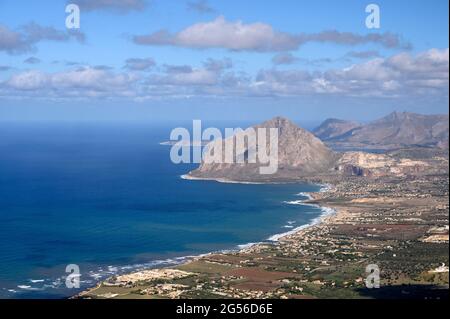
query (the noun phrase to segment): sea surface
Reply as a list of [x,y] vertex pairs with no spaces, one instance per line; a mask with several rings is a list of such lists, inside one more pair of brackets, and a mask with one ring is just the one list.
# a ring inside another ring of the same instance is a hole
[[[159,143],[167,140],[174,125],[113,123],[97,124],[1,123],[0,128],[0,298],[65,298],[94,285],[97,281],[118,273],[181,262],[186,257],[217,251],[235,249],[243,245],[267,240],[276,234],[284,233],[311,222],[324,212],[318,207],[303,205],[298,201],[307,198],[300,193],[320,190],[320,186],[301,184],[262,185],[226,184],[209,181],[185,181],[180,176],[195,168],[195,164],[174,165],[169,159],[170,146],[164,146]],[[67,264],[79,265],[81,273],[81,289],[67,289],[65,283]]]

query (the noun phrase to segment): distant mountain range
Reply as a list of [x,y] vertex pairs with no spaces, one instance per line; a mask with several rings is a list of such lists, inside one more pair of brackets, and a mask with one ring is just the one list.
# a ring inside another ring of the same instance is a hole
[[349,121],[333,119],[327,120],[312,132],[334,149],[343,150],[363,149],[368,150],[372,149],[389,150],[398,149],[406,147],[418,146],[448,148],[449,134],[449,115],[424,115],[412,113],[402,113],[394,112],[380,119],[364,125]]
[[323,141],[331,140],[331,139],[339,137],[352,130],[358,128],[363,125],[357,122],[336,119],[328,119],[313,131],[314,135],[315,135]]
[[[434,158],[437,153],[448,158],[448,140],[449,132],[448,115],[422,115],[410,113],[393,113],[381,119],[362,126],[354,122],[332,119],[326,121],[314,131],[317,136],[301,128],[286,118],[278,117],[253,127],[256,132],[258,128],[277,128],[279,136],[278,145],[278,171],[272,175],[261,175],[259,168],[265,164],[257,163],[212,163],[213,156],[207,154],[199,168],[189,173],[185,178],[196,179],[208,179],[226,181],[269,182],[299,180],[303,178],[313,178],[322,175],[345,176],[374,176],[411,174],[433,169],[433,165],[423,162],[420,158]],[[226,143],[242,134],[247,134],[250,128],[225,140],[216,140],[207,145],[208,149],[223,148]],[[237,155],[237,150],[233,149],[233,157],[246,157],[251,149],[245,148]],[[383,150],[385,154],[375,154],[368,152],[361,152],[349,151],[354,149],[373,150]],[[338,152],[337,149],[346,149],[346,152]],[[326,145],[319,137],[326,141]]]

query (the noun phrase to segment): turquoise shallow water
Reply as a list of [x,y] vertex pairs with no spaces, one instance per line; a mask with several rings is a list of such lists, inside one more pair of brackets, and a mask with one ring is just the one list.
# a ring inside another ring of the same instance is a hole
[[184,180],[179,177],[192,169],[196,165],[173,165],[169,158],[170,147],[158,145],[169,138],[170,128],[161,126],[114,124],[93,125],[85,124],[7,124],[0,127],[0,298],[61,298],[75,294],[78,290],[64,288],[65,265],[74,264],[80,265],[82,289],[92,286],[96,281],[116,273],[173,262],[180,262],[183,256],[194,255],[226,249],[234,249],[243,244],[263,241],[271,236],[308,223],[322,213],[319,208],[284,203],[301,199],[300,192],[317,191],[319,186],[301,184],[271,185],[246,185]]

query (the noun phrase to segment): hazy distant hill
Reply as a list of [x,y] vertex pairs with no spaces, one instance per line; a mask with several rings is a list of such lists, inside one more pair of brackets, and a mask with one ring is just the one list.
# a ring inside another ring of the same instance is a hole
[[[449,128],[449,115],[424,115],[412,113],[402,113],[394,112],[385,117],[365,125],[353,128],[339,135],[331,129],[327,121],[314,131],[326,141],[329,146],[338,149],[352,149],[356,148],[379,149],[396,149],[411,146],[428,146],[433,147],[448,148]],[[348,122],[341,123],[339,127],[343,128],[352,126]]]
[[356,122],[337,119],[327,119],[327,120],[320,125],[320,126],[313,130],[314,135],[321,139],[323,141],[325,141],[341,136],[350,131],[361,126],[361,124]]
[[[235,180],[244,180],[283,179],[291,179],[303,176],[315,174],[328,171],[333,168],[339,156],[330,149],[319,139],[309,132],[299,127],[288,119],[277,117],[252,128],[278,128],[279,136],[278,154],[279,166],[277,174],[264,176],[259,173],[260,164],[208,164],[204,163],[196,170],[189,174],[190,177]],[[221,140],[212,142],[218,146],[225,143]]]

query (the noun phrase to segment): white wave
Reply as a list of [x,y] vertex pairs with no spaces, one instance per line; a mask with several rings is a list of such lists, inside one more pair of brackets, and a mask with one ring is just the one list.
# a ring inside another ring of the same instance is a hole
[[30,279],[28,280],[32,283],[40,283],[45,282],[45,279]]
[[238,245],[237,247],[241,250],[249,248],[259,244],[260,243],[248,243],[246,244]]
[[102,275],[99,273],[89,273],[89,276],[92,278],[97,279],[95,280],[101,279]]
[[304,201],[302,200],[296,200],[292,201],[284,201],[283,203],[291,205],[303,205],[304,203]]
[[321,208],[321,206],[316,204],[306,203],[305,204],[304,200],[295,200],[293,201],[284,201],[283,203],[290,205],[295,205],[308,206],[317,208]]
[[296,195],[298,196],[303,196],[307,198],[308,200],[312,200],[313,198],[311,194],[306,192],[301,192]]
[[321,187],[319,191],[321,193],[323,193],[329,191],[332,189],[332,186],[328,184],[323,184],[319,186]]
[[320,207],[322,211],[321,215],[315,218],[309,223],[293,229],[293,230],[284,233],[278,234],[276,234],[272,236],[267,239],[269,241],[276,242],[280,240],[282,238],[287,236],[292,235],[302,230],[315,225],[319,224],[325,217],[335,214],[337,212],[333,209],[328,207]]
[[27,285],[18,285],[17,287],[21,289],[28,289],[32,287],[28,285]]
[[39,291],[45,289],[43,288],[38,288],[27,285],[18,285],[17,287],[23,290],[32,291]]

